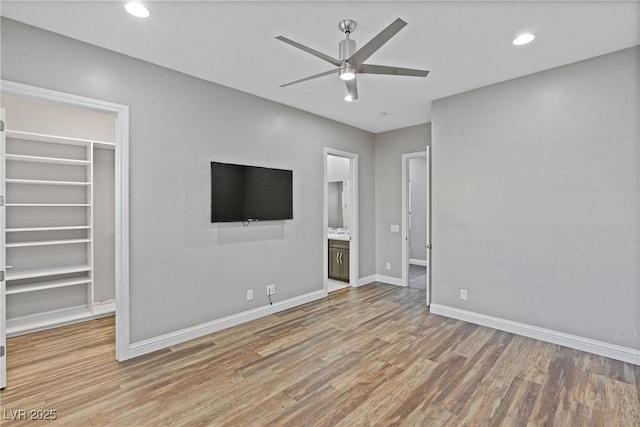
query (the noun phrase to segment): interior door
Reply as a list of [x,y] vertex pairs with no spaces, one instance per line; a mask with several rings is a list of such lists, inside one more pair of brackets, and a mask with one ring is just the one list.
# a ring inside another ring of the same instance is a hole
[[430,159],[430,146],[426,146],[426,151],[426,223],[426,268],[427,266],[425,279],[426,283],[426,305],[430,307],[431,301],[431,264],[431,222],[430,218],[431,208],[431,189],[430,176],[431,178],[430,168],[431,164]]
[[5,110],[0,108],[0,389],[6,387],[6,337],[5,333],[6,315],[6,297],[5,292],[6,288],[5,271],[6,262],[5,255],[5,162],[5,134]]

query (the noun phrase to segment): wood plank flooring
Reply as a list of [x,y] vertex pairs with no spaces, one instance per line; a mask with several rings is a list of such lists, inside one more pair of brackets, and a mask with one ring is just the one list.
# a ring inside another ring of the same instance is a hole
[[[500,426],[640,426],[640,367],[428,313],[423,291],[380,284],[332,293],[328,298],[122,363],[114,361],[114,320],[110,318],[8,339],[8,388],[1,392],[2,425],[131,426],[187,425],[192,426]],[[9,420],[21,410],[56,410],[54,422]]]
[[409,264],[409,277],[408,286],[412,288],[419,289],[426,291],[426,270],[427,270],[426,266],[421,266]]

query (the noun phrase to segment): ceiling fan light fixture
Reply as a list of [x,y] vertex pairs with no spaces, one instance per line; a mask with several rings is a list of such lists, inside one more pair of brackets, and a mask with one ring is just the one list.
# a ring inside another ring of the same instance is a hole
[[142,4],[134,1],[135,2],[129,2],[125,4],[125,8],[127,12],[134,16],[141,18],[146,18],[150,16],[149,10]]
[[276,36],[276,39],[304,51],[333,65],[333,69],[279,86],[284,87],[333,74],[337,68],[340,79],[344,81],[347,89],[347,95],[343,98],[347,102],[352,102],[358,100],[358,91],[356,79],[356,74],[369,74],[426,77],[430,71],[397,67],[366,64],[365,61],[402,29],[407,23],[399,17],[361,48],[357,50],[355,41],[350,38],[350,33],[356,28],[356,22],[352,20],[344,20],[339,23],[339,28],[345,35],[345,39],[340,42],[338,48],[339,57],[335,58],[283,36]]
[[346,81],[355,79],[355,68],[350,65],[346,64],[342,66],[341,66],[339,70],[339,75],[341,79]]
[[514,39],[512,43],[517,46],[519,46],[527,44],[531,42],[535,39],[535,35],[534,35],[530,33],[524,33],[519,35]]

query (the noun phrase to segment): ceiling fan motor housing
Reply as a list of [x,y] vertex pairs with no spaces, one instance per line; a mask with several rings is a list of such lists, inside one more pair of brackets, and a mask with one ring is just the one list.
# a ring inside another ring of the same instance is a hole
[[345,32],[346,39],[339,42],[339,60],[342,61],[342,65],[339,68],[339,73],[340,77],[344,80],[350,80],[354,78],[356,71],[354,67],[346,61],[356,52],[356,41],[349,39],[349,32]]
[[339,58],[341,61],[345,61],[349,58],[355,53],[356,49],[356,42],[348,38],[348,32],[345,40],[340,41],[339,46]]
[[345,33],[345,39],[339,43],[339,58],[341,61],[345,61],[349,58],[355,53],[356,49],[356,45],[355,41],[349,38],[350,33],[354,31],[357,25],[355,20],[349,19],[345,19],[340,22],[338,26],[341,32]]

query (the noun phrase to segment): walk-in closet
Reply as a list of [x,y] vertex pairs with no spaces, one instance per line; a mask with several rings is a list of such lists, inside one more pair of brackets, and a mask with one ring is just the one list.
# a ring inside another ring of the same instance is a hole
[[114,156],[116,136],[116,116],[106,113],[49,102],[38,101],[7,95],[3,100],[6,119],[5,145],[3,149],[5,221],[4,225],[6,268],[6,332],[9,337],[111,314],[115,312],[115,197]]

